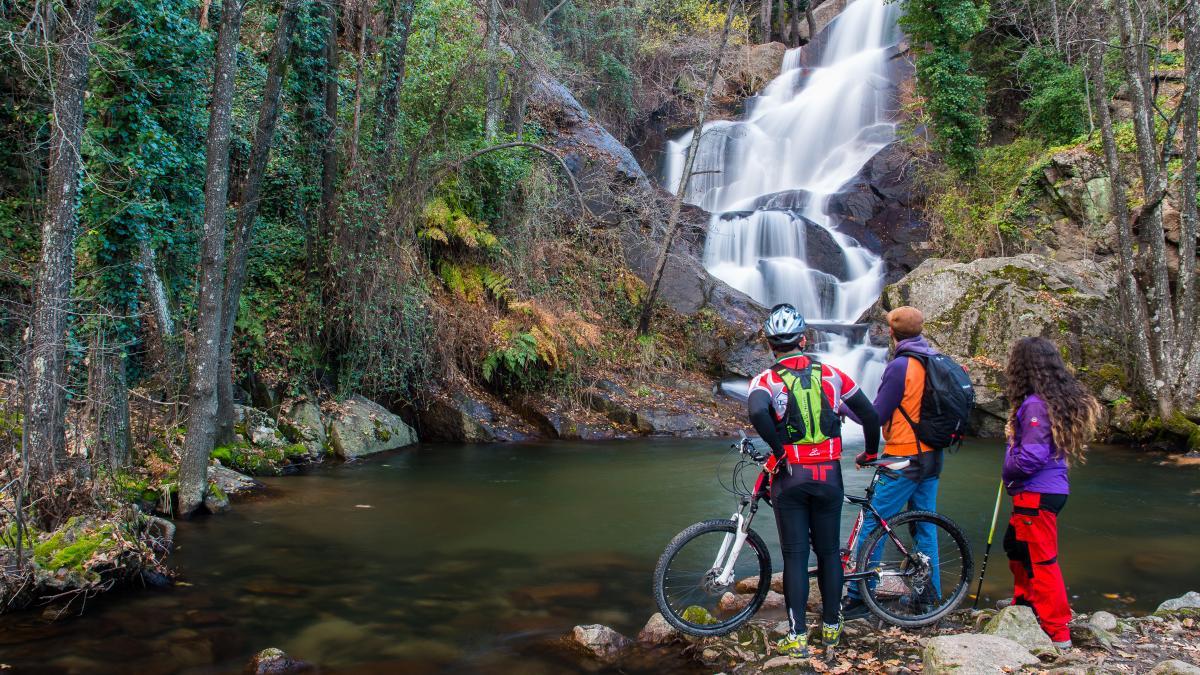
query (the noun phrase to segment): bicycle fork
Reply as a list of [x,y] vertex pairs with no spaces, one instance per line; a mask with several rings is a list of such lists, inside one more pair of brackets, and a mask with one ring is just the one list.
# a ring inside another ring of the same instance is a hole
[[747,538],[751,523],[757,511],[757,504],[751,505],[749,517],[744,516],[743,512],[747,506],[744,502],[742,507],[732,515],[731,520],[735,522],[735,532],[726,534],[711,568],[714,571],[719,569],[721,572],[714,581],[716,586],[728,586],[734,582],[734,566]]

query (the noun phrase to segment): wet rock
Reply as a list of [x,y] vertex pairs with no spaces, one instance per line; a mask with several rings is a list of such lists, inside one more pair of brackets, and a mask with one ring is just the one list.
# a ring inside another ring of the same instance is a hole
[[[753,594],[758,590],[760,578],[756,576],[746,578],[738,581],[735,586],[735,591],[740,594]],[[771,590],[779,593],[783,593],[783,572],[776,572],[771,576],[770,583]]]
[[431,441],[480,442],[502,442],[527,440],[537,436],[537,430],[493,397],[464,383],[458,383],[449,391],[444,390],[433,393],[429,398],[426,408],[418,413],[418,420],[422,438]]
[[[753,596],[748,594],[739,594],[727,592],[721,598],[718,605],[720,610],[727,613],[736,613],[748,606]],[[783,594],[773,591],[769,591],[759,611],[770,610],[781,610],[785,608],[785,598]]]
[[218,486],[226,496],[234,496],[262,488],[263,484],[250,477],[223,466],[218,461],[208,467],[208,480]]
[[285,445],[285,442],[281,432],[274,425],[264,425],[248,428],[247,432],[248,440],[255,446],[270,448],[281,447]]
[[280,675],[303,672],[312,670],[312,665],[304,661],[293,659],[280,649],[271,647],[263,650],[254,656],[248,664],[245,672],[254,675]]
[[648,428],[652,434],[661,434],[684,437],[709,437],[715,435],[716,430],[705,419],[689,413],[677,413],[666,410],[651,409],[636,411],[637,428]]
[[381,452],[411,445],[417,443],[417,435],[400,417],[390,412],[378,404],[360,396],[356,396],[339,404],[338,409],[331,417],[329,429],[330,445],[341,459],[351,460]]
[[1160,604],[1156,610],[1155,614],[1170,613],[1177,612],[1181,610],[1200,610],[1200,594],[1195,591],[1189,591],[1189,592],[1177,598],[1167,600]]
[[680,633],[664,619],[661,613],[655,613],[650,618],[637,636],[637,642],[643,645],[652,646],[664,644],[680,637]]
[[624,651],[632,647],[633,642],[616,631],[606,626],[598,624],[592,624],[583,626],[575,626],[572,632],[571,639],[573,644],[589,655],[603,662],[609,663],[618,659]]
[[211,514],[220,514],[226,512],[231,508],[228,495],[214,482],[210,482],[209,487],[204,496],[204,506]]
[[1048,635],[1043,631],[1030,607],[1023,605],[1011,605],[999,611],[984,627],[982,633],[1010,639],[1035,654],[1054,653],[1056,650]]
[[1149,671],[1149,675],[1200,675],[1200,667],[1177,659],[1164,661],[1156,665]]
[[1024,666],[1040,664],[1039,660],[1021,645],[1009,639],[993,635],[971,634],[937,636],[929,639],[922,653],[924,672],[930,675],[988,675],[1018,670]]
[[306,397],[285,400],[282,404],[279,425],[280,430],[290,442],[304,444],[309,450],[310,456],[321,456],[328,439],[324,417],[316,401]]

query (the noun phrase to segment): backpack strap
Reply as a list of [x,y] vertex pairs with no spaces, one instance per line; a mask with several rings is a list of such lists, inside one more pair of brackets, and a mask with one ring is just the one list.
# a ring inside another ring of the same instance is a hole
[[[808,373],[810,381],[806,384],[806,388],[816,386],[821,405],[817,411],[810,411],[815,416],[810,420],[806,420],[805,434],[809,435],[820,431],[820,411],[825,406],[824,393],[821,387],[823,371],[823,365],[810,357],[808,366],[800,372],[787,367],[778,362],[773,365],[771,369],[783,382],[786,388],[789,375],[797,381],[803,381],[805,373]],[[787,387],[789,397],[783,422],[785,431],[788,427],[793,400],[799,398],[793,387]]]
[[[916,423],[907,411],[903,408],[903,394],[901,400],[897,405],[897,409],[908,424],[912,431],[919,455],[924,452],[924,443],[920,440]],[[926,360],[922,357],[925,355],[917,355],[915,352],[908,350],[897,351],[896,355],[914,359],[919,362],[925,370],[925,374],[924,378],[927,385],[928,375],[928,369]],[[923,401],[925,387],[923,385],[922,396]]]

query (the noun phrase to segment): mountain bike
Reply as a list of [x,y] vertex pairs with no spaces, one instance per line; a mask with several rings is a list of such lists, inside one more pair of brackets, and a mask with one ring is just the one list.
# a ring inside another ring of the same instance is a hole
[[[739,508],[729,519],[702,520],[674,536],[657,563],[653,586],[656,603],[665,620],[684,633],[699,637],[724,635],[740,627],[760,609],[772,585],[771,557],[763,540],[750,526],[766,493],[756,488],[765,482],[767,453],[759,453],[744,433],[731,449],[737,453],[732,485],[722,487],[739,498]],[[846,583],[855,583],[869,611],[885,622],[908,629],[932,624],[953,611],[967,595],[973,571],[972,552],[960,527],[944,515],[929,511],[907,511],[885,521],[870,502],[879,481],[896,477],[909,461],[888,457],[868,464],[876,469],[864,496],[845,495],[845,501],[861,509],[841,558]],[[866,518],[874,519],[876,527],[859,551],[857,537]],[[745,480],[745,469],[752,467],[760,469],[753,489]]]

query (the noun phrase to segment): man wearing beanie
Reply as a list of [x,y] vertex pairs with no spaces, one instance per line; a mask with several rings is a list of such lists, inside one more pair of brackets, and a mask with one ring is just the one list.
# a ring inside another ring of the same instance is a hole
[[[936,510],[937,486],[943,463],[943,449],[930,447],[917,439],[914,427],[919,420],[925,384],[925,368],[919,359],[907,354],[932,355],[937,353],[922,336],[924,317],[919,309],[908,306],[892,309],[887,316],[894,356],[885,368],[874,404],[881,423],[885,445],[884,456],[910,460],[910,464],[895,475],[881,478],[871,503],[885,521],[905,510]],[[869,612],[860,596],[857,585],[853,583],[843,604],[843,613],[846,619],[864,616]],[[931,557],[935,576],[933,587],[939,588],[936,572],[938,561],[935,533],[917,531],[916,540],[921,550]],[[861,547],[875,528],[875,521],[869,518],[864,521],[857,540]],[[855,458],[860,466],[878,457],[865,450]]]

